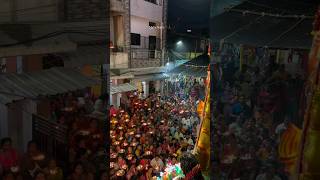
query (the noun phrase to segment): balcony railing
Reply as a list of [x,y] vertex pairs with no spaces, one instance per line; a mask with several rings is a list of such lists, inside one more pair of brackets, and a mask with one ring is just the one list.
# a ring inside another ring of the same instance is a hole
[[131,67],[133,68],[137,68],[156,67],[160,67],[161,65],[162,51],[158,50],[139,49],[131,49]]
[[144,60],[149,59],[153,59],[153,60],[157,59],[161,59],[162,54],[160,53],[163,53],[159,50],[155,50],[141,49],[131,49],[131,59]]

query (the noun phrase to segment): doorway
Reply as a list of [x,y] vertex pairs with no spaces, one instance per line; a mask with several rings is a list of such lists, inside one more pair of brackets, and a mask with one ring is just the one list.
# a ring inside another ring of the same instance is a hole
[[155,57],[156,43],[156,36],[149,36],[149,58],[154,59]]

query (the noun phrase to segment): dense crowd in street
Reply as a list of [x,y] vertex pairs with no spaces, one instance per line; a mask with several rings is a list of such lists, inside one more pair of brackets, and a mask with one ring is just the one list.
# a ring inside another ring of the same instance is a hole
[[[103,102],[103,97],[95,99],[89,96],[81,96],[71,93],[70,94],[57,96],[51,100],[51,116],[50,120],[66,127],[68,136],[70,136],[65,138],[68,140],[67,144],[63,144],[59,149],[66,148],[70,153],[64,154],[63,158],[69,158],[68,160],[64,159],[61,163],[61,156],[57,159],[47,152],[42,152],[37,141],[29,141],[27,151],[23,154],[19,154],[12,145],[12,141],[9,137],[1,140],[0,157],[0,179],[9,180],[61,180],[65,179],[74,180],[90,180],[97,179],[106,180],[108,176],[105,166],[106,158],[103,131],[103,120],[96,117],[104,116],[106,114]],[[92,115],[97,116],[92,118]]]
[[213,138],[213,156],[214,161],[213,168],[213,174],[216,179],[220,179],[275,180],[284,180],[288,178],[284,166],[279,160],[278,147],[281,134],[285,131],[289,123],[296,123],[299,127],[299,116],[298,111],[300,94],[303,81],[301,75],[296,74],[292,75],[286,71],[285,66],[271,61],[268,65],[261,70],[261,66],[251,66],[243,65],[241,71],[239,71],[232,76],[222,78],[222,83],[217,83],[218,94],[214,107],[213,132],[211,138]]
[[[180,156],[186,153],[193,151],[200,122],[196,109],[196,104],[199,94],[197,90],[190,88],[190,91],[196,91],[192,96],[188,96],[189,91],[182,91],[184,87],[189,87],[189,82],[170,84],[168,88],[170,96],[155,94],[150,94],[147,98],[136,92],[128,94],[130,103],[126,105],[126,109],[120,107],[117,109],[112,106],[110,111],[111,121],[110,135],[112,142],[110,153],[110,157],[111,179],[151,179],[154,177],[159,177],[161,172],[163,172],[167,166],[173,166],[179,163]],[[181,91],[174,91],[178,86],[182,89]],[[195,83],[190,85],[197,85],[197,82],[192,82]]]

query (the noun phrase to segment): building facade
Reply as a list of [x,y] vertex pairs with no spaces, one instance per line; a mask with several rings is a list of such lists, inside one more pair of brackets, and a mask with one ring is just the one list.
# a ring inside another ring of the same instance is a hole
[[[145,96],[148,96],[150,92],[161,92],[162,74],[165,70],[166,39],[167,25],[167,0],[111,0],[111,11],[110,22],[111,26],[110,45],[111,52],[110,63],[111,72],[114,72],[113,77],[111,74],[111,86],[116,87],[127,83],[132,84],[141,92],[143,91]],[[118,92],[111,95],[110,99],[111,105],[119,106],[125,97],[123,95],[125,92]],[[132,90],[128,87],[127,91]],[[122,89],[126,91],[126,87]]]
[[[4,137],[11,137],[15,146],[20,151],[24,151],[28,142],[32,139],[33,128],[32,127],[33,115],[38,115],[44,106],[38,99],[34,99],[30,97],[17,97],[29,91],[42,88],[35,87],[38,79],[34,77],[34,73],[39,74],[39,79],[42,73],[49,72],[44,69],[49,69],[53,67],[64,67],[63,70],[69,68],[87,74],[95,76],[94,69],[105,69],[97,75],[105,79],[106,69],[100,66],[107,67],[108,61],[108,52],[107,43],[109,40],[109,19],[109,6],[105,0],[29,0],[0,0],[0,78],[7,83],[0,83],[0,139]],[[30,84],[19,82],[8,78],[14,76],[16,80],[27,76],[31,76],[34,82]],[[43,97],[46,97],[47,93],[43,91]],[[102,86],[108,86],[105,82]],[[102,88],[101,85],[95,88]],[[84,82],[78,82],[79,85]],[[56,83],[52,80],[52,84]]]

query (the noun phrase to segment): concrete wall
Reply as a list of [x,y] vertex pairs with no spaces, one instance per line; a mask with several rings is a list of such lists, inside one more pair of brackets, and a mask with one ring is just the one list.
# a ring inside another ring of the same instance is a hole
[[0,0],[0,21],[1,23],[8,22],[33,22],[38,21],[36,22],[42,21],[46,22],[51,21],[57,21],[58,19],[58,4],[59,0],[24,0]]
[[110,68],[113,69],[128,68],[128,53],[116,52],[112,52],[110,58]]
[[0,0],[0,22],[10,22],[11,20],[11,11],[10,13],[11,5],[11,1],[13,0]]
[[[152,20],[135,16],[131,16],[131,33],[136,33],[146,37],[153,36],[157,36],[155,37],[160,38],[160,29],[158,28],[153,28],[149,27],[149,22],[151,21],[152,23]],[[161,21],[158,21],[155,23],[160,24]]]
[[[161,5],[157,5],[146,1],[144,0],[131,0],[131,15],[149,19],[153,21],[160,22],[162,22],[163,12],[163,6]],[[161,3],[159,4],[162,4],[162,0],[161,1]]]
[[66,5],[66,9],[67,13],[66,14],[67,20],[77,20],[82,21],[91,20],[95,20],[106,19],[107,17],[107,9],[110,7],[107,4],[106,0],[68,0]]

